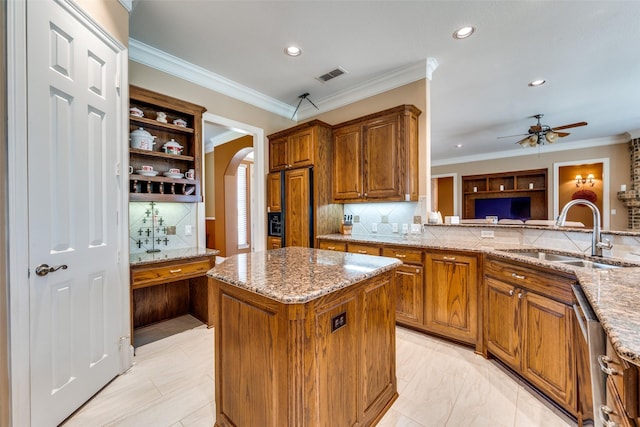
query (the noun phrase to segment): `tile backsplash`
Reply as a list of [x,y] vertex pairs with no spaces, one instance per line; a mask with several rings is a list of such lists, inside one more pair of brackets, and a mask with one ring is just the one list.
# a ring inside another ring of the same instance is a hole
[[[423,201],[418,202],[372,203],[344,204],[344,214],[353,216],[353,225],[352,234],[378,235],[383,236],[396,235],[402,233],[402,225],[405,224],[410,231],[410,226],[414,221],[414,217],[420,216],[419,224],[426,221],[422,212]],[[398,231],[394,232],[394,225],[395,223]]]
[[[176,203],[154,202],[152,206],[151,202],[129,202],[129,221],[130,253],[144,252],[154,248],[162,250],[188,248],[197,246],[197,203]],[[190,227],[191,235],[187,234]]]

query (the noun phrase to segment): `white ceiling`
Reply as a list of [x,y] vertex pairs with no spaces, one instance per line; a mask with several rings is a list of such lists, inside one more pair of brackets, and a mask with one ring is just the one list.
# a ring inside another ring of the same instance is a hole
[[[427,58],[434,58],[439,65],[432,75],[431,108],[432,161],[436,164],[479,158],[501,157],[539,149],[519,147],[517,137],[500,139],[496,137],[526,133],[535,120],[529,117],[540,112],[545,114],[542,122],[553,127],[585,120],[589,126],[570,129],[571,135],[538,148],[549,151],[620,142],[626,132],[640,129],[640,1],[324,1],[304,0],[275,1],[135,0],[130,20],[131,60],[156,66],[164,55],[178,75],[207,85],[284,116],[291,117],[302,93],[309,92],[309,97],[323,112],[424,77]],[[463,25],[474,25],[478,31],[467,40],[453,40],[452,32]],[[324,84],[314,78],[339,66],[349,73]],[[318,112],[305,101],[298,112],[297,120],[303,120]],[[285,56],[282,50],[291,43],[304,51],[297,59]],[[548,80],[544,87],[530,88],[526,83],[539,77]]]

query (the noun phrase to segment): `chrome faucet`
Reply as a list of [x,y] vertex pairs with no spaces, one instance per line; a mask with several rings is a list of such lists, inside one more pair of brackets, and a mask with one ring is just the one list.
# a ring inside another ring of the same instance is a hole
[[601,231],[600,227],[601,215],[597,206],[590,201],[583,199],[576,199],[566,203],[556,221],[556,227],[562,226],[565,224],[567,212],[573,205],[583,205],[587,206],[591,209],[593,216],[592,248],[592,256],[602,256],[602,249],[611,249],[613,246],[609,240],[602,241]]

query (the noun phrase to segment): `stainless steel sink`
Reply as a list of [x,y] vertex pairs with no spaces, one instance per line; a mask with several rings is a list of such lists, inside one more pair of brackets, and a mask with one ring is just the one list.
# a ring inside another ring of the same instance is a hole
[[605,262],[589,260],[575,255],[561,254],[539,250],[519,250],[515,251],[509,250],[504,251],[512,254],[534,258],[550,262],[587,268],[601,269],[604,268],[618,268],[622,265],[615,265]]

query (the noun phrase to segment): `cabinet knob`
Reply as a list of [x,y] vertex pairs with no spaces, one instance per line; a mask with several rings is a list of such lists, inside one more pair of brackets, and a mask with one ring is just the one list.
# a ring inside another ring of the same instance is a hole
[[358,250],[358,253],[363,254],[367,254],[367,251],[365,250]]
[[514,289],[510,289],[509,291],[509,295],[512,296],[514,295],[515,291]]
[[618,375],[618,371],[616,369],[609,367],[609,363],[612,362],[612,359],[605,355],[599,355],[597,358],[601,371],[605,373],[607,375]]
[[395,256],[395,257],[400,258],[406,258],[406,255],[404,254],[400,254],[396,253]]
[[183,270],[180,268],[178,269],[170,270],[169,272],[173,274],[181,272]]
[[599,416],[601,422],[604,427],[619,427],[619,424],[614,421],[610,419],[610,414],[611,416],[614,412],[609,406],[605,405],[600,405]]
[[451,257],[445,256],[444,255],[443,260],[448,261],[455,261],[456,259],[455,257]]
[[364,197],[368,197],[368,194],[366,193],[364,193]]
[[335,246],[328,246],[327,249],[330,250],[335,250]]
[[511,276],[516,279],[520,280],[524,280],[526,277],[523,275],[518,275],[518,274],[514,272]]
[[524,294],[523,292],[519,292],[518,294],[518,298],[521,299],[523,298]]

